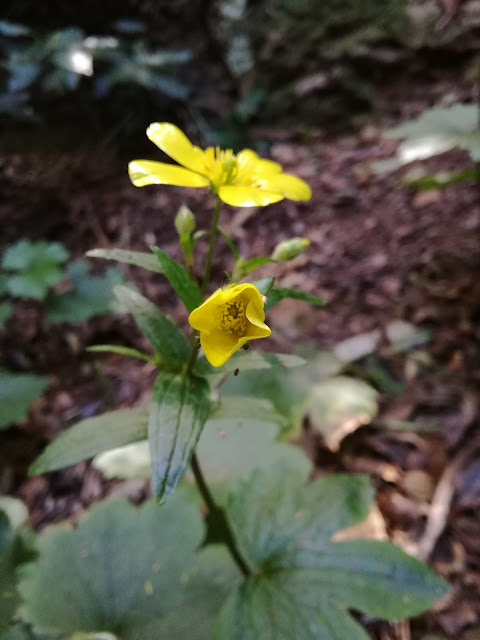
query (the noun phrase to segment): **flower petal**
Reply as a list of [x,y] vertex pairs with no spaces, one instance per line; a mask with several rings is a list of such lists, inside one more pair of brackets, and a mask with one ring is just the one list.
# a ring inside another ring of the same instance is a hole
[[276,193],[281,193],[283,197],[296,201],[303,200],[310,200],[312,193],[308,184],[299,178],[290,174],[282,173],[279,174],[261,177],[259,181],[259,185],[266,190]]
[[231,185],[224,185],[219,188],[218,195],[224,202],[233,206],[242,206],[246,207],[253,206],[264,206],[282,200],[284,196],[280,193],[274,193],[255,187],[246,187]]
[[282,166],[279,164],[273,161],[261,158],[253,151],[250,149],[244,149],[237,154],[237,161],[241,169],[244,168],[252,174],[258,176],[265,176],[269,174],[276,174],[282,172]]
[[271,330],[264,322],[265,316],[263,308],[263,301],[260,297],[260,302],[255,298],[248,303],[245,314],[250,323],[247,330],[247,335],[249,339],[253,339],[267,337],[271,334]]
[[198,147],[194,146],[182,131],[177,127],[170,123],[152,123],[148,128],[146,133],[150,140],[175,161],[193,171],[204,174],[204,152]]
[[195,329],[201,331],[211,331],[218,327],[218,314],[214,313],[218,307],[224,303],[224,289],[218,289],[201,305],[190,313],[188,320],[190,325]]
[[243,337],[239,338],[225,331],[217,331],[208,332],[201,332],[200,339],[203,350],[207,359],[212,366],[218,367],[224,364],[233,354],[236,351],[248,341],[249,337]]
[[135,186],[139,187],[151,184],[164,184],[189,187],[202,187],[210,185],[208,179],[194,172],[179,166],[163,163],[145,160],[134,160],[129,163],[129,175],[132,182]]

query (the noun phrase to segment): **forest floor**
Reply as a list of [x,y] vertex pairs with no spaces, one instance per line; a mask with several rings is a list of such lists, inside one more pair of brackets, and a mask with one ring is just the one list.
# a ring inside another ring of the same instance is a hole
[[[314,195],[309,203],[280,202],[263,209],[224,209],[222,225],[246,255],[269,255],[279,241],[295,235],[311,239],[309,250],[288,264],[264,267],[262,275],[275,275],[283,286],[297,286],[325,299],[325,308],[313,308],[297,301],[284,301],[267,316],[274,335],[266,348],[292,352],[301,342],[322,349],[356,336],[365,341],[375,336],[374,360],[387,377],[401,385],[380,385],[380,411],[373,425],[364,426],[343,440],[337,453],[330,452],[319,437],[307,444],[320,472],[325,469],[368,472],[377,488],[377,523],[391,539],[408,550],[414,549],[454,586],[453,591],[435,610],[405,625],[363,620],[375,640],[417,640],[424,632],[438,632],[456,640],[472,640],[480,638],[480,480],[479,386],[480,382],[480,214],[478,186],[473,181],[420,194],[399,184],[406,170],[380,176],[372,172],[371,163],[391,156],[397,144],[382,138],[383,129],[416,114],[448,93],[453,77],[445,77],[427,87],[410,88],[408,106],[394,109],[354,132],[333,135],[313,130],[306,144],[300,130],[252,129],[252,136],[271,140],[270,157],[310,183]],[[46,444],[72,423],[112,408],[146,404],[155,374],[151,365],[108,354],[99,358],[84,351],[89,344],[111,343],[149,349],[130,318],[111,315],[77,325],[49,325],[36,305],[21,303],[0,337],[0,353],[4,367],[50,375],[50,385],[44,396],[33,404],[28,418],[15,428],[0,432],[0,492],[18,496],[28,505],[32,527],[77,517],[88,505],[114,490],[138,502],[149,494],[148,482],[108,482],[87,463],[41,477],[27,478],[27,468]],[[126,173],[126,162],[141,152],[117,155],[113,147],[100,143],[73,152],[47,153],[29,149],[4,151],[0,158],[0,220],[3,247],[21,237],[62,241],[76,258],[95,246],[143,250],[154,244],[180,259],[173,219],[180,205],[186,204],[196,213],[200,229],[206,227],[211,214],[209,197],[203,192],[169,187],[133,188]],[[186,327],[186,315],[164,279],[149,272],[125,266],[125,277]],[[385,334],[392,322],[401,320],[430,331],[427,343],[400,354],[391,350]],[[421,163],[429,171],[452,170],[470,166],[466,153],[453,151]],[[213,258],[216,285],[224,283],[224,268],[232,262],[226,246]],[[406,87],[385,90],[385,104],[395,105]],[[387,424],[410,423],[410,431],[391,430]],[[207,247],[199,242],[199,266]],[[361,365],[368,374],[368,362],[360,360]]]

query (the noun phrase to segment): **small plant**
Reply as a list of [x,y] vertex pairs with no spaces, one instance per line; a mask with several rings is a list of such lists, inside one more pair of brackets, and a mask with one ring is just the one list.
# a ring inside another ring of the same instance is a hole
[[[42,241],[33,242],[23,239],[6,248],[0,264],[0,331],[14,312],[14,304],[16,300],[32,300],[42,305],[41,310],[50,322],[78,322],[116,310],[111,289],[122,281],[122,275],[117,268],[108,268],[104,276],[92,276],[89,272],[89,265],[84,261],[75,261],[64,266],[69,257],[68,251],[59,243]],[[32,401],[43,393],[48,384],[48,378],[30,373],[15,373],[5,370],[0,370],[0,430],[24,418]],[[68,290],[61,293],[55,291],[54,287],[61,284]]]
[[[258,385],[274,383],[277,368],[301,367],[304,361],[297,356],[243,349],[251,340],[266,339],[271,334],[264,315],[286,296],[322,305],[313,294],[277,286],[273,277],[238,283],[266,263],[289,259],[307,247],[305,239],[295,238],[277,247],[271,256],[241,257],[233,241],[218,227],[222,202],[237,206],[264,206],[284,199],[307,201],[311,194],[308,184],[246,148],[235,156],[230,150],[196,148],[174,124],[154,123],[146,135],[179,164],[137,160],[130,163],[130,177],[135,185],[167,184],[210,189],[215,202],[202,274],[195,276],[194,216],[183,211],[176,222],[185,258],[185,267],[156,246],[148,253],[96,249],[90,255],[137,265],[165,276],[187,310],[192,331],[187,337],[161,310],[135,290],[116,286],[116,297],[131,314],[153,347],[153,353],[129,352],[159,367],[150,406],[111,412],[77,424],[48,446],[31,468],[31,474],[43,473],[148,438],[153,490],[160,507],[150,500],[139,508],[113,500],[92,509],[74,530],[54,526],[38,539],[38,559],[19,567],[17,588],[21,601],[15,621],[31,626],[34,636],[135,640],[166,638],[206,640],[250,640],[263,637],[273,640],[367,640],[366,631],[349,613],[351,609],[394,620],[421,613],[447,591],[447,585],[425,566],[389,543],[370,540],[333,540],[332,535],[366,518],[374,492],[367,476],[339,474],[308,481],[312,465],[299,450],[276,439],[288,416],[290,378],[284,381],[286,391],[265,399],[254,382],[236,394],[228,392],[228,375],[246,381],[255,374]],[[213,251],[222,236],[230,246],[234,259],[228,284],[208,295]],[[196,498],[182,480],[189,466],[207,514],[203,519]],[[370,412],[375,410],[373,391],[368,398]]]

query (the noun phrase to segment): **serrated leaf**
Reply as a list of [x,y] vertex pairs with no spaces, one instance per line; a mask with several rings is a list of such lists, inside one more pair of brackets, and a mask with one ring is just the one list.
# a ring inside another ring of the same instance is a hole
[[62,433],[50,444],[46,448],[29,469],[29,475],[36,475],[62,468],[93,457],[102,452],[131,443],[143,440],[147,437],[148,429],[148,407],[139,407],[137,408],[116,410],[79,422]]
[[49,382],[47,377],[30,374],[16,374],[4,370],[0,370],[0,429],[5,428],[14,423],[26,417],[30,403],[42,394]]
[[174,491],[187,467],[210,411],[209,387],[206,379],[161,373],[153,389],[149,423],[149,439],[152,462],[152,480],[154,492],[159,501],[163,501]]
[[162,273],[167,277],[172,287],[176,292],[189,312],[191,312],[202,304],[203,298],[201,293],[198,287],[188,274],[185,268],[167,255],[165,252],[157,247],[151,247],[162,269]]
[[118,249],[93,249],[86,253],[86,257],[100,258],[117,261],[122,263],[134,265],[153,272],[159,273],[163,273],[163,270],[159,262],[154,255],[150,253]]
[[212,620],[231,584],[235,583],[238,574],[225,550],[217,547],[197,553],[204,534],[202,519],[198,510],[177,495],[160,509],[152,500],[137,509],[129,503],[111,500],[93,508],[74,530],[68,530],[63,526],[50,527],[39,539],[40,554],[38,562],[21,568],[20,590],[24,603],[21,610],[22,618],[33,626],[34,632],[62,636],[77,633],[110,633],[125,640],[151,640],[155,638],[171,638],[177,640],[211,640]]
[[122,286],[114,287],[114,292],[119,301],[134,318],[141,331],[153,346],[157,355],[168,365],[180,368],[185,364],[189,356],[189,345],[184,335],[171,319],[162,313],[151,301],[132,289]]
[[256,471],[232,496],[226,507],[240,552],[253,572],[233,593],[221,611],[215,630],[215,640],[246,640],[261,637],[277,640],[364,640],[368,637],[346,611],[351,608],[389,619],[397,619],[422,612],[447,591],[446,584],[419,562],[389,543],[364,540],[331,543],[331,535],[366,518],[373,495],[372,487],[367,477],[351,474],[328,476],[307,484],[300,474],[281,466],[265,471]]
[[117,268],[108,268],[103,276],[92,276],[89,272],[89,264],[84,261],[76,261],[68,266],[66,270],[74,290],[64,294],[50,294],[45,303],[45,308],[48,318],[55,322],[78,322],[113,311],[114,300],[112,289],[123,281],[123,276]]
[[69,256],[69,252],[59,243],[54,242],[50,243],[43,241],[32,242],[28,240],[21,240],[6,249],[2,259],[1,265],[5,270],[22,271],[28,269],[35,265],[52,263],[55,264],[60,264],[66,261]]
[[265,311],[271,308],[283,299],[288,298],[299,300],[309,303],[316,306],[325,306],[325,301],[309,293],[290,288],[280,287],[275,286],[269,291],[265,305]]

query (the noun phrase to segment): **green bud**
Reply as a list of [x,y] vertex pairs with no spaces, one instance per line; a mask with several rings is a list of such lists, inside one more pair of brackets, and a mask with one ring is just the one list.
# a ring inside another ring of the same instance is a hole
[[190,209],[183,204],[178,211],[175,218],[174,223],[177,231],[180,236],[190,235],[194,231],[195,227],[195,220],[194,215]]
[[271,256],[272,259],[279,262],[288,261],[294,258],[305,250],[310,245],[310,241],[306,238],[298,237],[293,238],[280,242],[275,248]]

